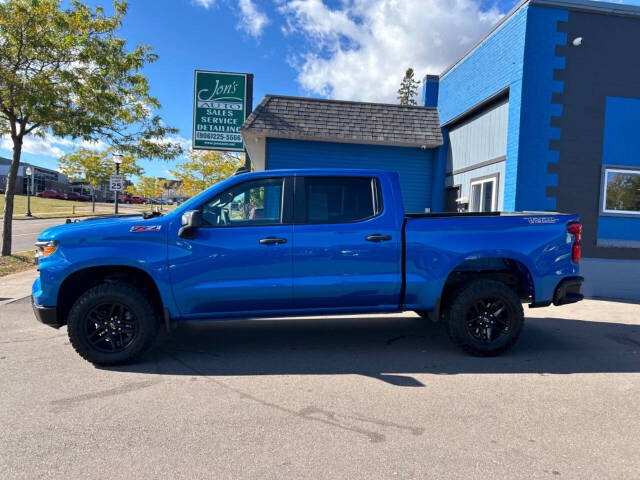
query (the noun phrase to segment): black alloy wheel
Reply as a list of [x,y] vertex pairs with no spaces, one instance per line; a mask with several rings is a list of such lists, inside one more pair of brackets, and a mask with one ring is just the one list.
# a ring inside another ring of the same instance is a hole
[[115,353],[122,352],[134,341],[139,329],[137,320],[133,313],[126,305],[117,302],[100,304],[91,309],[86,316],[85,325],[85,331],[86,337],[90,344],[95,350],[106,353]]
[[516,342],[524,326],[524,313],[519,296],[508,286],[500,282],[492,280],[474,280],[460,287],[448,297],[446,319],[445,326],[452,342],[473,355],[480,356],[493,356],[504,352]]
[[471,336],[480,342],[488,344],[498,340],[501,335],[508,335],[511,323],[510,314],[505,301],[494,297],[489,297],[485,298],[481,298],[474,302],[468,310],[465,323],[467,331]]
[[148,295],[130,283],[113,282],[100,284],[89,289],[80,295],[72,306],[67,318],[68,333],[71,344],[80,356],[97,365],[117,365],[129,363],[143,355],[153,344],[158,332],[160,316],[159,307],[154,308]]

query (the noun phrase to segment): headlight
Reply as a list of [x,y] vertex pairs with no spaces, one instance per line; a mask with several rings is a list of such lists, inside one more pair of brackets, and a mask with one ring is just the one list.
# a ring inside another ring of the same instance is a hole
[[54,253],[57,248],[57,242],[54,240],[50,241],[46,241],[36,242],[35,247],[36,245],[36,253],[35,255],[36,259],[41,258],[47,257]]

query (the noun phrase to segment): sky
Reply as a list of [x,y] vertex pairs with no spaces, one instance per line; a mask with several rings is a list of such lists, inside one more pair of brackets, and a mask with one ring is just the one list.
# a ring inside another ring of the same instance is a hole
[[[254,73],[254,108],[267,93],[396,103],[396,91],[407,67],[413,67],[419,80],[427,74],[439,74],[467,50],[516,4],[518,0],[130,0],[129,10],[119,34],[132,46],[141,43],[151,45],[159,56],[158,61],[145,67],[143,71],[149,79],[152,94],[159,99],[162,109],[158,112],[168,124],[180,130],[174,139],[188,148],[191,143],[194,69]],[[79,141],[47,135],[43,138],[25,138],[22,161],[56,169],[59,156],[82,145]],[[181,158],[170,162],[147,160],[141,162],[146,175],[168,177],[170,170]],[[0,156],[11,157],[11,140],[3,137],[0,141]],[[101,5],[110,13],[110,2],[106,0],[90,0],[89,5]],[[640,0],[625,0],[616,2],[640,5]]]

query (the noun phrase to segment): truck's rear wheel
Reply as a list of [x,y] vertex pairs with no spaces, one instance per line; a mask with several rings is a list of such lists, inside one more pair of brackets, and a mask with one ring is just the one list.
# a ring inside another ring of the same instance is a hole
[[448,307],[446,323],[447,331],[452,342],[473,355],[482,356],[493,356],[502,353],[515,343],[521,333],[524,323],[524,314],[519,297],[507,286],[499,282],[488,280],[476,280],[458,289],[450,298],[450,303]]
[[68,335],[75,350],[85,359],[97,365],[116,365],[131,362],[143,354],[154,342],[158,329],[158,320],[150,303],[141,292],[132,285],[121,283],[105,283],[92,288],[80,296],[71,308],[68,318]]

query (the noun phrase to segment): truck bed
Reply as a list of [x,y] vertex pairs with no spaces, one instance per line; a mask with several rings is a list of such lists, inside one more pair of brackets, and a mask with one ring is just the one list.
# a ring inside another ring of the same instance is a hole
[[489,217],[512,216],[554,216],[569,215],[558,212],[547,212],[531,211],[505,212],[497,211],[495,212],[451,212],[429,213],[406,213],[404,218],[435,218],[458,217]]

